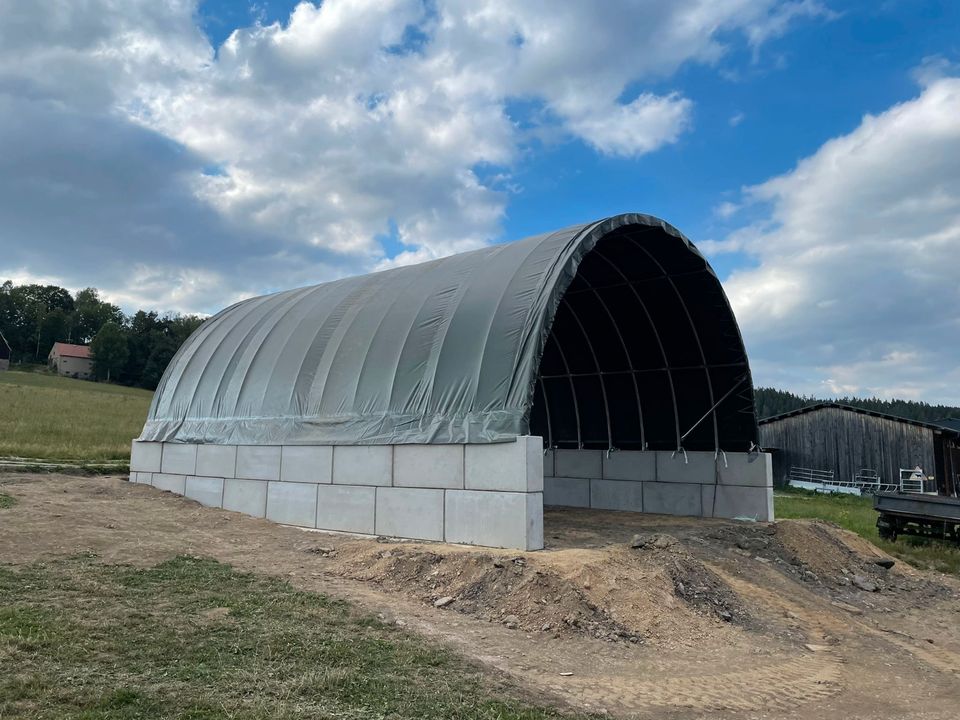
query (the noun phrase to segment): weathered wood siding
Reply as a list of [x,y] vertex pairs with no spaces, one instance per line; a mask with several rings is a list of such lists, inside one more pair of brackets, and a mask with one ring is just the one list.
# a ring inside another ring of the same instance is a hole
[[834,471],[837,480],[852,480],[855,473],[864,468],[876,470],[884,482],[899,482],[899,468],[912,468],[919,465],[928,477],[935,474],[933,430],[897,421],[854,412],[838,408],[822,408],[760,425],[761,445],[766,448],[778,448],[782,454],[782,467],[785,474],[793,466]]

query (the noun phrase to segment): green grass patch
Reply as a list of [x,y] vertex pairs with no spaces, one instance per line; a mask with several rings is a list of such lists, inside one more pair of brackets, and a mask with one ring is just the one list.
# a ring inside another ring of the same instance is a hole
[[7,494],[0,492],[0,510],[12,508],[16,504],[16,500],[11,496]]
[[298,591],[278,579],[238,572],[212,560],[182,557],[145,569],[98,564],[94,558],[84,556],[22,568],[0,567],[0,666],[0,718],[115,720],[135,718],[247,719],[272,718],[346,718],[532,720],[563,717],[557,711],[525,705],[483,679],[479,671],[447,651],[404,630],[355,613],[348,605],[320,595]]
[[9,371],[0,374],[0,452],[0,456],[13,456],[79,463],[129,459],[131,440],[140,434],[152,397],[151,391],[80,380],[39,373]]
[[902,559],[917,567],[936,570],[960,576],[960,548],[951,544],[917,538],[902,536],[894,543],[880,538],[876,527],[877,513],[873,508],[873,498],[839,494],[825,494],[787,488],[777,490],[775,498],[775,514],[778,519],[821,519],[830,521],[865,538],[889,554]]

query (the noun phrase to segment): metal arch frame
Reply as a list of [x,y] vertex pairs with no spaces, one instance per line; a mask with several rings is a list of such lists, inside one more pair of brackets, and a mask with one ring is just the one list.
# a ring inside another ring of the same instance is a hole
[[679,422],[679,409],[677,403],[675,384],[668,357],[661,337],[645,303],[637,291],[635,287],[615,263],[608,258],[595,247],[590,254],[595,254],[610,266],[616,273],[622,277],[639,304],[652,330],[663,359],[664,368],[667,372],[675,420],[675,432],[678,450],[680,448],[681,436]]
[[560,343],[551,330],[547,340],[552,339],[557,348],[566,372],[573,402],[577,433],[577,444],[579,450],[583,448],[582,432],[579,409],[573,378],[570,373],[570,369]]
[[[628,364],[629,372],[633,386],[639,416],[641,448],[645,450],[647,446],[645,435],[645,426],[642,406],[637,379],[637,371],[633,362],[632,356],[617,322],[598,289],[582,274],[578,274],[582,282],[586,284],[603,308],[615,330]],[[612,428],[610,432],[610,446],[613,450],[612,435]],[[609,371],[601,371],[601,383],[603,374],[613,374]],[[567,297],[568,293],[564,297],[565,302]]]
[[542,376],[538,376],[537,383],[539,385],[544,404],[545,413],[547,424],[547,448],[554,448],[553,442],[552,423],[550,413],[550,406]]
[[[694,336],[704,369],[708,390],[709,400],[711,407],[708,413],[712,414],[712,420],[715,451],[719,451],[719,432],[716,411],[716,403],[712,380],[706,358],[696,325],[693,320],[685,301],[673,279],[663,266],[641,242],[635,236],[633,231],[627,231],[622,234],[628,241],[643,252],[660,271],[670,285],[682,307]],[[682,445],[682,439],[689,435],[690,429],[678,441],[678,450]],[[699,425],[699,420],[695,425]]]
[[603,375],[603,371],[589,335],[586,330],[573,307],[565,298],[561,298],[561,304],[567,308],[580,330],[585,340],[590,353],[595,365],[601,388],[601,393],[603,400],[607,430],[608,450],[613,450],[613,446],[612,425],[606,386]]

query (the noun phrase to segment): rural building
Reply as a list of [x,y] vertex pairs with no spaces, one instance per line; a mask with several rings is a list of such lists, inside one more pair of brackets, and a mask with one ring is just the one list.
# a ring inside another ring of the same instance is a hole
[[0,332],[0,371],[5,371],[9,369],[11,355],[12,351],[5,337]]
[[774,452],[776,480],[784,483],[792,468],[800,468],[831,472],[836,480],[851,481],[858,475],[875,473],[881,482],[889,485],[898,484],[901,469],[921,468],[925,476],[935,478],[927,484],[928,490],[947,495],[956,495],[960,484],[960,428],[951,429],[948,425],[912,420],[831,402],[823,402],[759,421],[762,448]]
[[48,355],[48,365],[50,369],[55,371],[60,375],[83,379],[93,378],[93,360],[89,346],[55,342]]
[[677,229],[651,216],[629,214],[428,262],[245,300],[212,317],[192,335],[171,362],[158,387],[143,432],[132,448],[131,479],[192,497],[200,502],[289,524],[332,530],[525,549],[543,547],[543,504],[713,517],[773,518],[770,457],[758,451],[751,376],[739,328],[717,277],[698,250]]

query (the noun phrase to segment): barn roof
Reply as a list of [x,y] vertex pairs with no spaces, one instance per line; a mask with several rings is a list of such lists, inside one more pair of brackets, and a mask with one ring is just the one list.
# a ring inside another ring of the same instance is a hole
[[836,402],[825,401],[816,403],[791,411],[760,419],[757,424],[763,425],[787,418],[826,408],[833,408],[895,421],[926,428],[936,431],[947,431],[951,433],[960,435],[960,427],[952,428],[943,421],[934,421],[930,422],[912,419],[866,409]]
[[56,354],[63,357],[71,357],[85,359],[92,359],[92,354],[89,346],[74,344],[59,342],[55,342],[51,350],[51,354]]
[[693,244],[668,223],[648,215],[627,214],[420,264],[244,300],[215,315],[192,335],[169,364],[154,398],[141,440],[255,444],[364,444],[498,442],[523,434],[542,434],[553,447],[747,448],[756,438],[752,383],[739,329],[715,274]]

